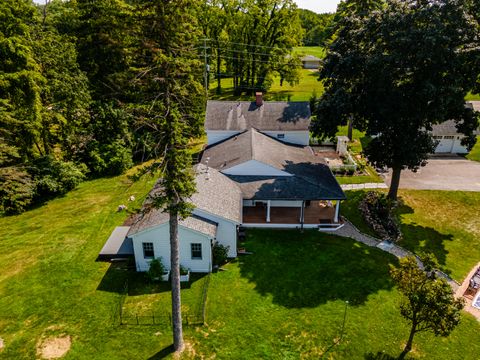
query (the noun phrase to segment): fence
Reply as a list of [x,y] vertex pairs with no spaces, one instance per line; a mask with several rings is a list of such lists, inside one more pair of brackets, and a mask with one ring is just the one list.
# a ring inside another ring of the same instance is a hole
[[[161,312],[149,311],[141,312],[125,311],[124,304],[128,296],[128,281],[126,281],[123,291],[116,305],[115,314],[115,322],[121,325],[142,325],[146,326],[157,325],[161,325],[172,326],[172,314],[168,311]],[[205,324],[206,314],[206,306],[208,290],[210,283],[210,274],[208,274],[204,282],[199,306],[196,311],[182,311],[182,323],[186,326],[196,326]]]

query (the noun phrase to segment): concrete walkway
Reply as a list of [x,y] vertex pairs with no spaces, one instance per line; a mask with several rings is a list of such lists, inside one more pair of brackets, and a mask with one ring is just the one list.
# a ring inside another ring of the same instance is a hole
[[[350,222],[344,218],[344,226],[341,228],[335,231],[335,235],[351,238],[364,244],[371,247],[376,247],[398,258],[401,258],[409,256],[413,256],[415,257],[420,268],[424,267],[420,259],[413,253],[389,241],[384,241],[363,233],[359,230]],[[440,277],[445,278],[455,292],[459,289],[459,285],[456,281],[452,279],[446,274],[436,269],[437,276]]]
[[350,190],[369,189],[385,189],[389,187],[386,184],[382,182],[383,183],[372,183],[352,184],[342,184],[341,186],[342,190]]

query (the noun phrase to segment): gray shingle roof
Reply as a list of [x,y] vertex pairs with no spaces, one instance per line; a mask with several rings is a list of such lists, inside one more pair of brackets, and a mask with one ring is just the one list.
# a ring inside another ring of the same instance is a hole
[[212,145],[206,149],[202,157],[202,163],[206,162],[208,157],[208,165],[220,171],[227,169],[253,159],[269,165],[293,175],[293,177],[257,176],[253,173],[248,176],[228,176],[240,186],[244,198],[249,199],[320,199],[344,199],[345,195],[328,167],[325,163],[324,159],[315,155],[308,146],[299,146],[287,144],[261,133],[253,128],[239,135],[217,144]]
[[[128,233],[128,236],[130,236],[147,229],[164,224],[169,222],[169,214],[159,209],[152,209],[150,211],[140,214],[137,220]],[[185,219],[179,221],[179,226],[194,230],[212,237],[216,236],[217,225],[209,220],[196,215],[192,215]]]
[[315,56],[311,55],[306,55],[302,57],[301,56],[301,61],[320,61],[321,59]]
[[435,135],[439,136],[452,135],[462,135],[457,132],[456,124],[454,120],[449,120],[442,123],[438,124],[432,126],[432,134]]
[[252,127],[262,130],[278,131],[293,130],[305,131],[309,129],[311,112],[308,102],[270,102],[264,101],[262,106],[258,107],[255,102],[237,101],[207,101],[205,125],[206,130],[230,130],[241,131],[246,130]]
[[[199,164],[195,167],[196,175],[196,184],[197,192],[192,196],[191,201],[197,209],[203,210],[209,213],[234,222],[240,223],[242,216],[242,192],[236,183],[215,169],[209,168],[207,174],[207,168],[204,164]],[[155,226],[160,225],[169,221],[169,215],[160,209],[149,209],[150,199],[147,198],[142,209],[135,222],[131,227],[128,234],[131,235]],[[196,214],[192,214],[192,216],[180,221],[179,225],[192,229],[211,236],[215,236],[217,227],[215,223]],[[149,195],[151,195],[159,189],[154,188]]]
[[309,162],[326,164],[323,158],[315,156],[309,147],[290,144],[286,144],[276,139],[261,133],[255,129],[250,129],[238,135],[219,143],[211,145],[205,149],[202,158],[202,163],[206,163],[208,158],[208,165],[220,171],[222,171],[250,160],[257,160],[281,170],[289,163],[300,163],[308,159]]

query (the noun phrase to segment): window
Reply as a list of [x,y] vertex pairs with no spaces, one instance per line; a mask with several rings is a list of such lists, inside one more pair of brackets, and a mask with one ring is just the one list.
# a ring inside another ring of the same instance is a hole
[[440,140],[444,137],[440,136],[433,136],[433,138],[437,140]]
[[454,136],[444,136],[444,139],[454,139]]
[[280,139],[284,139],[285,138],[285,134],[281,133],[279,133],[278,135],[277,133],[277,138]]
[[191,243],[191,258],[194,259],[202,259],[202,244],[200,243]]
[[154,258],[154,254],[153,243],[149,242],[144,242],[146,243],[142,243],[143,248],[144,258],[148,259],[150,258]]

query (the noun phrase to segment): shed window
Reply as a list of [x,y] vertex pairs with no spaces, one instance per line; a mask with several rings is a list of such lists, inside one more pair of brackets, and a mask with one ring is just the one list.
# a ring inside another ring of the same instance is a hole
[[285,134],[283,133],[279,133],[278,135],[277,133],[277,138],[280,139],[284,139],[285,138]]
[[202,244],[200,243],[191,243],[191,258],[194,259],[202,259]]
[[144,258],[148,259],[150,258],[154,258],[154,252],[153,243],[149,242],[144,242],[143,244],[142,242]]

